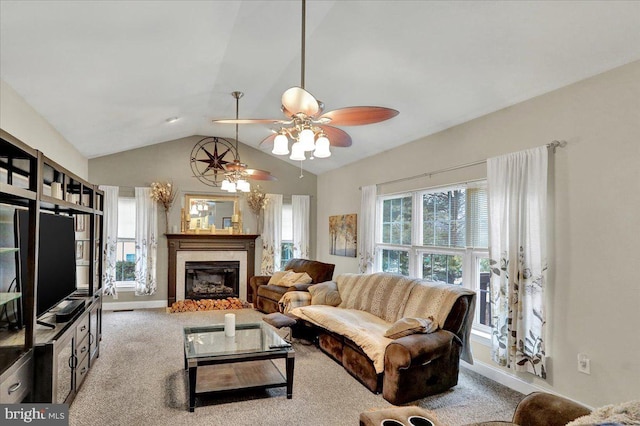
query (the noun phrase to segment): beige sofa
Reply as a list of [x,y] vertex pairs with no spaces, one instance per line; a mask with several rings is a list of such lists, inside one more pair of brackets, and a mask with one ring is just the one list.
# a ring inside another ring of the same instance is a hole
[[[293,308],[290,313],[300,319],[293,336],[314,336],[322,350],[343,365],[346,370],[373,392],[381,392],[384,398],[394,404],[401,404],[449,389],[457,384],[460,357],[472,363],[468,340],[472,322],[475,293],[460,286],[432,282],[384,273],[366,275],[354,274],[341,274],[336,279],[337,287],[341,300],[339,306],[315,305]],[[397,321],[403,318],[426,318],[432,317],[438,326],[438,330],[428,334],[411,334],[394,340],[384,337],[385,332]]]

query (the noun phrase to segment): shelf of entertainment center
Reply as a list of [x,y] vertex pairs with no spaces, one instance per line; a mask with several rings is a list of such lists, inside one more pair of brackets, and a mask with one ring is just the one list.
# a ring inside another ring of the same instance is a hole
[[4,305],[10,302],[18,299],[22,296],[21,292],[0,292],[0,306]]
[[41,325],[36,325],[35,330],[35,345],[39,345],[48,344],[60,339],[70,327],[72,327],[84,314],[90,310],[94,301],[94,297],[86,296],[74,296],[69,299],[80,300],[84,300],[84,307],[77,312],[68,321],[56,322],[55,316],[58,310],[59,309],[54,308],[37,319],[55,325],[55,328],[51,328]]

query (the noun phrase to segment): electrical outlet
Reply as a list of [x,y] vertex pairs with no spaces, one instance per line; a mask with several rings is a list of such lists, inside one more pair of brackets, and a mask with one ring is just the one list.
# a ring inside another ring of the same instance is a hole
[[587,355],[583,353],[579,353],[578,356],[578,371],[583,373],[586,374],[590,374],[590,360]]

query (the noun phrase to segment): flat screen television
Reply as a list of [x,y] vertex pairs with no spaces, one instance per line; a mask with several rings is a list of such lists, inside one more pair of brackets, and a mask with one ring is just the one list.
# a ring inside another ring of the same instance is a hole
[[[38,265],[38,277],[36,285],[36,316],[39,317],[76,291],[75,229],[73,217],[68,216],[40,213]],[[17,228],[16,237],[16,245],[19,249],[19,278],[27,276],[28,241],[29,229],[28,224],[29,214],[27,210],[16,210],[16,224]],[[23,279],[19,279],[22,288]]]

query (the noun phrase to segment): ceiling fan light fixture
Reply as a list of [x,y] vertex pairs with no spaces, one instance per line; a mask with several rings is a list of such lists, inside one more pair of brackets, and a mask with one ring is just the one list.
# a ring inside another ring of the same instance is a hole
[[276,155],[285,155],[289,154],[288,139],[286,135],[282,132],[275,137],[274,141],[274,145],[272,153]]
[[297,142],[292,145],[291,150],[291,154],[290,159],[296,161],[303,161],[306,159],[305,155],[305,151],[302,146],[301,142]]
[[241,179],[237,181],[236,188],[241,191],[244,192],[250,192],[250,183],[247,181],[243,179]]
[[314,157],[321,158],[326,158],[331,156],[329,139],[322,133],[316,141],[315,145],[315,149],[313,153]]
[[306,151],[312,151],[316,148],[314,142],[315,136],[314,132],[309,128],[305,128],[300,132],[299,137],[299,141],[303,150]]

